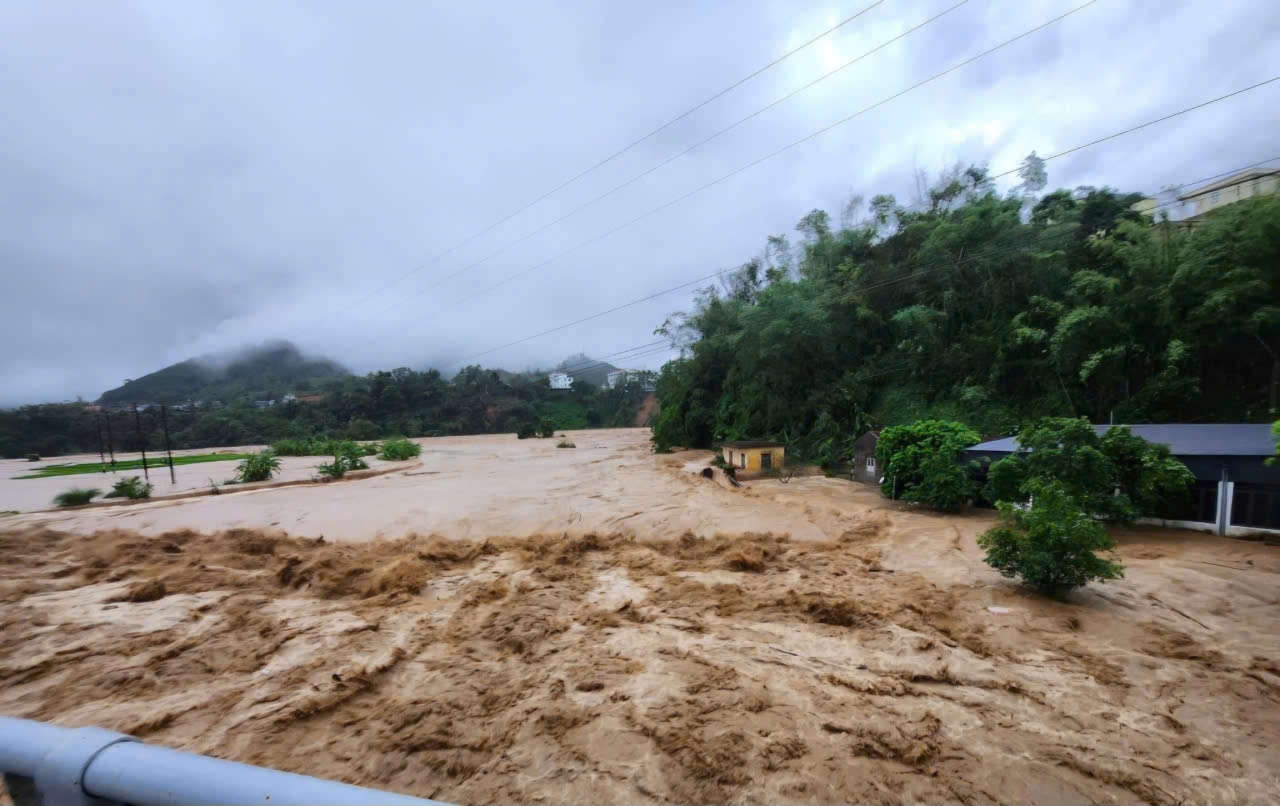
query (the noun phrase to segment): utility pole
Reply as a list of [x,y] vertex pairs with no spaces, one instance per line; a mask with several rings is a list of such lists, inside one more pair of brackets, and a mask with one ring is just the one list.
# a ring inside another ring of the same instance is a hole
[[105,473],[107,469],[103,439],[102,426],[102,418],[100,413],[97,418],[97,434],[100,452],[100,466],[101,472]]
[[145,450],[145,443],[142,432],[140,422],[140,417],[136,402],[132,404],[132,409],[135,416],[135,425],[136,433],[139,443],[145,480],[149,483],[149,475],[147,465]]
[[176,480],[167,425],[167,406],[162,405],[161,412],[162,428],[165,442],[165,446],[172,484],[176,485]]
[[115,472],[116,462],[114,455],[113,437],[111,425],[111,412],[108,411],[105,419],[107,428],[107,446],[110,457],[110,465],[113,473]]

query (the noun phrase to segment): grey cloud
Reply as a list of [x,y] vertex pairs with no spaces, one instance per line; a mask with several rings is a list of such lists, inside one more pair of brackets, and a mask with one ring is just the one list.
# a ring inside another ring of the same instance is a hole
[[[119,2],[15,0],[0,7],[0,241],[3,404],[85,396],[180,359],[281,337],[360,370],[404,364],[445,366],[498,345],[739,262],[816,206],[836,212],[850,193],[911,195],[913,170],[975,161],[1003,171],[1033,149],[1048,154],[1273,74],[1280,65],[1280,6],[1261,0],[1204,3],[1103,0],[1059,24],[610,236],[466,302],[461,300],[1078,4],[1064,0],[971,3],[573,217],[452,278],[446,277],[945,7],[951,0],[891,0],[519,216],[401,281],[396,278],[869,2],[836,2],[802,9],[789,2],[685,3],[428,4],[394,0],[373,3]],[[1148,191],[1280,153],[1274,85],[1154,129],[1050,163],[1051,185],[1101,184]],[[546,365],[570,353],[604,354],[651,341],[653,328],[692,297],[689,289],[482,358],[490,366]]]

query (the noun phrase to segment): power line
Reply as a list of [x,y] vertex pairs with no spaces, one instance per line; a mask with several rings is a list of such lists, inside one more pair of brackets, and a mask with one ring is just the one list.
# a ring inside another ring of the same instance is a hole
[[618,361],[630,361],[650,355],[672,350],[669,340],[664,338],[650,343],[604,355],[598,358],[590,358],[576,363],[559,366],[552,370],[569,373],[584,371],[596,367],[613,363],[607,359]]
[[[628,361],[660,352],[671,350],[668,339],[663,338],[652,342],[621,350],[596,358],[588,358],[584,361],[557,367],[551,371],[575,372],[606,364],[605,359],[612,359]],[[457,362],[446,366],[459,366],[466,362]]]
[[[598,367],[608,367],[611,371],[615,367],[610,363],[603,361],[592,364],[577,368],[571,371],[563,369],[557,371],[565,372],[568,374],[579,374]],[[676,348],[668,346],[645,354],[646,355],[654,355],[664,352],[670,352]],[[657,376],[657,372],[652,370],[639,370],[639,372],[651,373]],[[631,372],[628,370],[622,370],[625,372]]]
[[[573,367],[562,367],[554,371],[564,372],[568,374],[580,373],[599,367],[614,367],[613,363],[605,360],[598,360]],[[669,345],[664,346],[639,353],[631,357],[631,359],[636,359],[673,351],[676,347]]]
[[[469,356],[458,363],[462,363],[580,324],[693,285],[730,274],[747,266],[751,260],[680,284],[614,307]],[[1071,232],[1059,232],[1026,242],[1019,246],[991,250],[954,261],[945,261],[909,274],[856,289],[850,293],[866,292],[976,260],[1014,251],[1023,251],[1032,246],[1053,239],[1067,236]],[[1176,190],[1222,178],[1255,167],[1280,160],[1279,155],[1217,174],[1185,182],[1172,188]],[[1162,208],[1181,203],[1182,199],[1174,199],[1154,206],[1152,212]],[[1046,161],[1080,149],[1075,148],[1047,157]],[[786,251],[790,253],[807,245],[800,244]],[[1100,138],[1093,143],[1102,142],[1111,138]],[[1187,110],[1199,108],[1205,104],[1200,104]]]
[[641,214],[614,228],[579,243],[523,270],[519,271],[472,295],[463,298],[453,303],[454,307],[490,292],[503,285],[584,247],[593,244],[752,168],[778,156],[829,131],[847,123],[862,115],[1002,49],[1092,5],[1099,0],[1088,0],[1082,4],[976,55],[963,60],[933,75],[813,132],[722,176]]
[[582,203],[561,216],[538,227],[484,257],[465,265],[451,273],[439,278],[434,282],[406,298],[392,303],[379,313],[383,313],[403,303],[416,298],[450,280],[504,253],[508,250],[546,231],[664,167],[677,159],[718,138],[754,118],[900,40],[970,2],[970,0],[960,0],[955,4],[792,91],[654,165],[606,191]]
[[[1280,80],[1280,76],[1276,76],[1251,85],[1166,115],[1161,117],[1074,147],[1054,154],[1043,159],[1046,161],[1068,155],[1075,152],[1148,127],[1261,87]],[[996,179],[1017,171],[1016,168],[991,177]]]
[[[478,353],[468,356],[464,362],[595,319],[714,278],[742,268],[750,261],[722,269],[605,310]],[[1199,109],[1277,80],[1275,78],[1184,108],[1156,119],[1054,154],[1044,158],[1045,162],[1115,138],[1123,134],[1141,129],[1156,122],[1162,122]],[[1015,172],[1019,168],[1014,168],[995,175],[999,177]],[[1256,165],[1274,160],[1264,160]],[[1210,181],[1204,179],[1195,181]]]
[[355,307],[410,276],[436,263],[440,260],[595,171],[678,122],[684,119],[754,78],[829,35],[882,4],[885,0],[876,0],[868,6],[844,19],[800,45],[792,49],[765,65],[714,94],[608,156],[560,183],[555,187],[467,237],[456,244],[406,272],[388,284],[367,294],[350,307]]

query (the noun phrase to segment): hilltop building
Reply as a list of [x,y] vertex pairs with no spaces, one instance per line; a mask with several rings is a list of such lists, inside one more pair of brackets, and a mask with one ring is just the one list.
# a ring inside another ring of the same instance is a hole
[[1166,190],[1138,202],[1133,209],[1150,216],[1157,222],[1166,214],[1171,222],[1197,223],[1209,212],[1246,199],[1271,194],[1280,190],[1280,169],[1255,168],[1239,172],[1204,186],[1179,194],[1177,188]]

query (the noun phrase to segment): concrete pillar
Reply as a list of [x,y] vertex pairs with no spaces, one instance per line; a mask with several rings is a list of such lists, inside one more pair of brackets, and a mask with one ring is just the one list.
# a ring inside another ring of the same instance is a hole
[[1227,529],[1231,522],[1231,518],[1234,490],[1234,482],[1229,480],[1228,471],[1224,467],[1218,486],[1217,502],[1216,533],[1220,535],[1227,535]]

